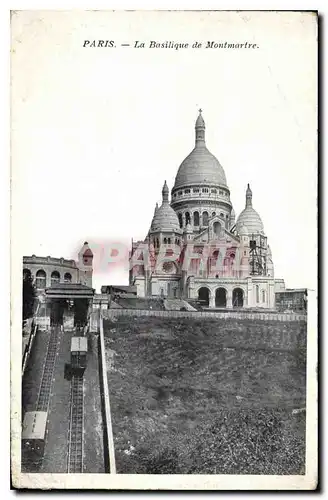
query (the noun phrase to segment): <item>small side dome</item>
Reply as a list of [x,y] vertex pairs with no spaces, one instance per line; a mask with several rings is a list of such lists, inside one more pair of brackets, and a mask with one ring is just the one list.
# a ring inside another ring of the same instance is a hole
[[179,222],[178,217],[176,213],[171,206],[168,198],[169,194],[169,190],[165,180],[165,182],[162,191],[162,205],[156,208],[151,225],[150,232],[173,232],[181,234],[182,233]]
[[263,223],[257,211],[253,208],[252,203],[252,192],[248,183],[246,193],[246,201],[245,208],[240,214],[237,220],[236,225],[236,229],[239,234],[243,225],[247,227],[248,234],[264,234],[264,228]]
[[248,230],[248,234],[264,234],[264,228],[263,223],[258,213],[251,207],[247,207],[242,211],[237,220],[236,225],[236,230],[240,235],[241,228],[246,226],[247,230]]

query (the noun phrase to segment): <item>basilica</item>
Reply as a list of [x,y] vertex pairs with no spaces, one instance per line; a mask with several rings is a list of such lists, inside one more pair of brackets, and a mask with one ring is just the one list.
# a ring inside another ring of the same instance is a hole
[[245,207],[237,218],[230,199],[230,192],[223,167],[216,158],[207,148],[205,138],[205,123],[200,109],[195,125],[195,147],[179,166],[169,200],[169,189],[165,180],[162,192],[162,202],[160,206],[156,205],[148,233],[144,241],[132,241],[132,248],[130,254],[130,284],[135,286],[139,297],[160,297],[195,300],[199,301],[203,306],[211,308],[258,308],[273,309],[275,305],[275,293],[285,290],[284,280],[274,278],[274,268],[271,251],[260,215],[253,206],[253,193],[248,183],[245,195]]

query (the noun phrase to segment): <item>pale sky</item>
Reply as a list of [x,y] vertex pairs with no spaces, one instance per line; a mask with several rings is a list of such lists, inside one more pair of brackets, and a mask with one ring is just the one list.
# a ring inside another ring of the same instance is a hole
[[[148,231],[156,202],[160,202],[164,179],[171,190],[179,165],[194,147],[194,124],[201,106],[206,125],[207,148],[218,158],[225,171],[233,205],[237,216],[244,207],[246,185],[250,183],[253,193],[253,206],[260,213],[272,252],[276,278],[285,278],[286,286],[316,288],[317,270],[317,144],[316,129],[317,111],[316,18],[310,13],[296,13],[116,12],[50,12],[32,11],[15,14],[12,21],[12,132],[13,244],[19,246],[19,254],[77,258],[77,251],[86,239],[95,253],[94,285],[98,291],[103,283],[127,284],[129,274],[122,264],[108,267],[100,249],[107,249],[110,241],[124,242],[129,250],[131,239],[144,239]],[[119,45],[138,40],[189,42],[249,42],[258,44],[259,49],[136,49]],[[85,39],[115,40],[116,48],[82,48]]]

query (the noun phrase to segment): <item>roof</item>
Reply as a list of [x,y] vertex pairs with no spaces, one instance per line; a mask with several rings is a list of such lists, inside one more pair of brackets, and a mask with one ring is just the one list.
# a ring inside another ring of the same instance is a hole
[[87,352],[88,350],[87,341],[87,337],[72,337],[71,340],[71,352],[74,351]]
[[137,292],[137,286],[131,285],[105,285],[101,287],[101,293],[104,294],[110,293],[112,291],[123,292],[136,294]]
[[22,439],[42,439],[44,438],[47,420],[47,412],[37,411],[34,411],[25,413],[22,429]]
[[77,283],[55,283],[50,287],[46,288],[45,291],[46,296],[54,298],[92,298],[94,295],[95,291],[96,290],[83,284]]
[[178,217],[176,213],[171,206],[169,202],[169,190],[166,181],[165,182],[162,191],[162,205],[156,209],[153,217],[151,225],[150,232],[161,231],[173,233],[171,232],[182,234],[182,230],[181,230]]
[[261,233],[264,234],[264,228],[263,223],[260,216],[257,211],[253,208],[252,203],[252,192],[248,183],[246,193],[246,201],[244,210],[240,214],[237,220],[236,225],[236,229],[239,234],[244,234],[248,232],[248,234],[257,234]]
[[178,217],[176,213],[170,205],[166,200],[158,209],[155,214],[152,221],[151,226],[151,232],[156,231],[162,231],[173,232],[181,234],[182,232],[180,226]]
[[264,228],[263,223],[260,216],[256,210],[252,207],[246,207],[240,214],[237,220],[236,225],[236,230],[240,235],[243,226],[247,228],[248,234],[253,234],[264,233]]

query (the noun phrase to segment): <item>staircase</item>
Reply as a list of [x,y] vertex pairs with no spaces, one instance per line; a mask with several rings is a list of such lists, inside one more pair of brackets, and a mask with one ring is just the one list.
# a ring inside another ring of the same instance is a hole
[[164,306],[165,310],[172,311],[179,311],[182,309],[188,311],[196,311],[196,309],[189,304],[189,303],[182,299],[178,299],[174,298],[176,299],[164,299]]

